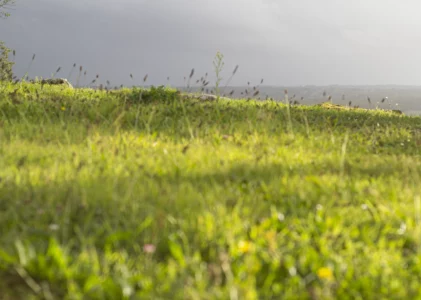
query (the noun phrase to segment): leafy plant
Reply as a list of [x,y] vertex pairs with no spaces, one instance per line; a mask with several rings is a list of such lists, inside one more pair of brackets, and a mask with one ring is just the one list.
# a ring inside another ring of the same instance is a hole
[[3,10],[5,10],[9,9],[11,5],[13,5],[15,1],[13,0],[0,0],[0,18],[5,18],[11,15],[7,12]]
[[13,78],[13,73],[12,66],[13,68],[14,62],[9,61],[9,54],[11,50],[5,46],[4,42],[0,41],[0,81],[11,81]]
[[217,97],[218,101],[220,97],[220,90],[219,86],[221,81],[222,81],[221,73],[224,65],[223,59],[223,55],[222,53],[218,51],[216,54],[216,55],[213,62],[214,70],[216,76],[215,87],[215,93]]

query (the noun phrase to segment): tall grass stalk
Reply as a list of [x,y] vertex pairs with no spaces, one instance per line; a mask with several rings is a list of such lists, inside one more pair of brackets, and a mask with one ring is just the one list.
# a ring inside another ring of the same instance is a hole
[[221,77],[221,73],[223,69],[225,62],[224,64],[223,57],[224,57],[222,53],[218,51],[215,56],[213,63],[215,75],[216,76],[215,85],[215,91],[217,99],[218,101],[220,98],[220,90],[219,85],[223,78]]

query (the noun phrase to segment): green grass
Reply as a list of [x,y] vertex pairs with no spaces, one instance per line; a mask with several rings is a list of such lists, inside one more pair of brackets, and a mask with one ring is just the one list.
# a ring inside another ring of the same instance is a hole
[[2,84],[0,89],[0,295],[5,299],[341,299],[419,298],[421,294],[421,189],[421,118],[407,117],[383,111],[337,110],[319,106],[294,106],[290,108],[290,121],[284,103],[239,100],[211,102],[180,99],[178,93],[169,89],[105,91],[75,90],[28,84]]

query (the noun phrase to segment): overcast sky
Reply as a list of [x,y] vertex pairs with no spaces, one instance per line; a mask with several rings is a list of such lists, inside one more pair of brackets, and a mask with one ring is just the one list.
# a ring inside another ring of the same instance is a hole
[[[15,72],[20,76],[27,71],[33,52],[36,58],[30,70],[30,77],[37,75],[47,77],[61,65],[62,70],[58,76],[67,77],[73,64],[82,65],[88,72],[89,82],[98,73],[103,82],[109,80],[114,84],[131,84],[129,73],[133,74],[135,81],[140,83],[145,74],[149,74],[148,84],[165,84],[168,75],[172,84],[183,84],[183,76],[188,76],[193,67],[199,77],[206,73],[213,74],[212,61],[218,49],[224,54],[225,66],[224,79],[228,78],[235,66],[239,65],[238,72],[232,81],[233,85],[243,85],[248,82],[258,83],[262,77],[267,85],[394,84],[421,85],[421,1],[417,0],[292,0],[288,1],[276,0],[17,0],[11,18],[0,20],[0,39],[17,52]],[[73,72],[73,82],[77,72]]]

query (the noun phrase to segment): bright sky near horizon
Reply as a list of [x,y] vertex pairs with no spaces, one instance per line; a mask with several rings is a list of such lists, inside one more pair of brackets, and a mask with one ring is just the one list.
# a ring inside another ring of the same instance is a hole
[[263,77],[266,85],[396,84],[421,85],[421,1],[373,0],[297,0],[293,1],[271,0],[66,0],[17,0],[10,19],[0,20],[0,39],[17,52],[15,70],[18,75],[24,75],[34,52],[37,56],[30,70],[30,76],[50,76],[60,65],[63,69],[61,76],[67,77],[73,64],[82,65],[87,71],[90,80],[98,73],[103,81],[109,80],[114,84],[131,84],[130,73],[134,76],[136,83],[140,83],[144,75],[149,74],[149,84],[165,84],[168,75],[172,84],[183,84],[183,77],[188,75],[193,67],[199,77],[206,72],[213,74],[212,61],[218,49],[225,55],[225,79],[238,63],[239,69],[231,84],[243,85],[250,81],[256,83]]

